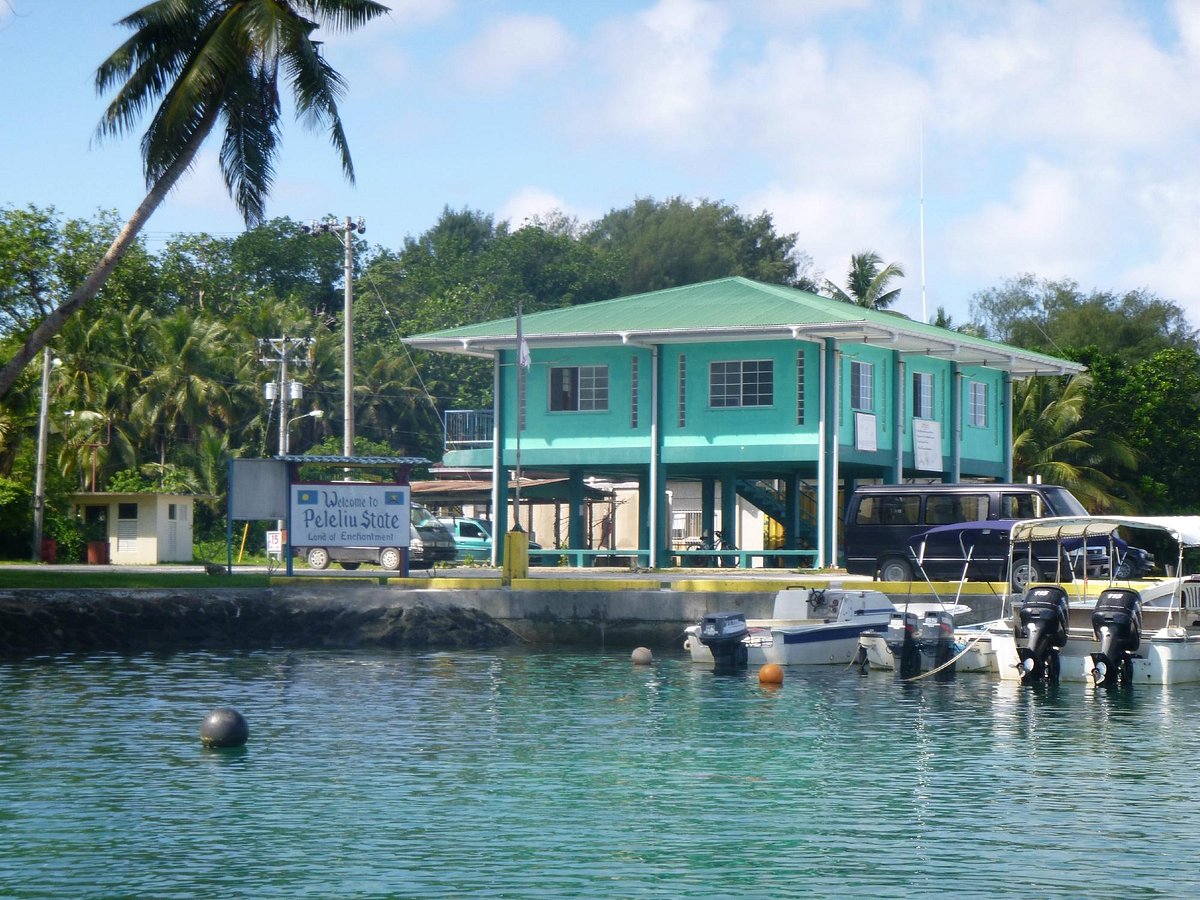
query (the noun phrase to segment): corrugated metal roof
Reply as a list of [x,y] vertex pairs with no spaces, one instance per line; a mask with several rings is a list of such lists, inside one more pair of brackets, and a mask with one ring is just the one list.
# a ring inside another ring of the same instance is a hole
[[421,457],[336,456],[330,455],[304,455],[296,456],[290,455],[282,457],[283,461],[290,463],[309,464],[327,464],[338,465],[352,468],[357,467],[382,466],[390,467],[405,466],[418,466],[431,464],[429,459]]
[[[630,343],[664,343],[792,338],[810,340],[830,338],[845,342],[883,344],[897,350],[953,359],[961,364],[986,365],[1019,374],[1082,372],[1078,364],[915,321],[896,313],[870,310],[791,288],[735,277],[526,315],[522,321],[522,331],[531,348]],[[496,350],[515,347],[516,321],[513,317],[411,336],[405,342],[421,348],[445,352],[488,355]]]

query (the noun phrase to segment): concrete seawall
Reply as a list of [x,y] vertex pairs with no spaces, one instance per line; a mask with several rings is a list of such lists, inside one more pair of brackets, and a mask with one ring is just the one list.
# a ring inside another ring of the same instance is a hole
[[[468,580],[428,579],[419,584],[365,579],[299,577],[275,580],[269,588],[207,588],[191,590],[61,590],[27,589],[0,591],[0,655],[11,657],[72,652],[136,652],[201,648],[322,647],[485,647],[516,643],[622,649],[641,645],[659,650],[680,648],[683,629],[712,612],[737,609],[751,618],[769,618],[777,590],[801,581],[630,581],[565,579],[501,588],[491,579]],[[974,610],[968,621],[982,621],[999,615],[999,597],[978,594],[964,599]],[[929,594],[891,592],[893,601],[935,599]],[[847,587],[882,587],[878,585],[845,583]]]

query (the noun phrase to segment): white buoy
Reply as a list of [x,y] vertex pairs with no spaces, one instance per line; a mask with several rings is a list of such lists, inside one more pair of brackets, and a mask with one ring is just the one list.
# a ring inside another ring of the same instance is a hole
[[636,665],[650,665],[653,661],[653,656],[651,650],[645,647],[639,647],[634,649],[631,656],[632,662]]

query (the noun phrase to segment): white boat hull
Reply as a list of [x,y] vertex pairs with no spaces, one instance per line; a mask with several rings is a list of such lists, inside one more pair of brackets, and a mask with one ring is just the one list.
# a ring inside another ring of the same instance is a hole
[[[821,624],[813,625],[777,626],[770,628],[753,628],[745,642],[747,650],[747,665],[754,667],[772,663],[784,666],[849,664],[858,649],[860,636],[867,630],[880,625],[847,624]],[[685,649],[689,651],[693,662],[712,665],[714,661],[711,651],[698,639],[699,626],[691,626],[686,630]]]
[[[1149,634],[1143,634],[1138,653],[1132,660],[1132,683],[1158,685],[1200,682],[1200,632],[1178,627],[1167,627]],[[1072,628],[1066,645],[1060,652],[1059,681],[1094,683],[1092,654],[1099,651],[1099,644],[1091,633],[1081,633]],[[1000,680],[1020,681],[1017,642],[1011,632],[994,635],[992,641]]]
[[[956,656],[955,671],[994,674],[998,672],[995,654],[991,643],[992,637],[990,633],[979,629],[956,629],[952,654]],[[884,634],[871,631],[861,635],[859,643],[865,653],[868,666],[873,669],[894,671],[896,667],[894,657],[888,645]]]

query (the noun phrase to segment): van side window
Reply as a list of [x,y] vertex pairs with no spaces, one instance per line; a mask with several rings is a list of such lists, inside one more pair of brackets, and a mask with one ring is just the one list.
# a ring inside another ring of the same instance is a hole
[[970,495],[929,495],[926,504],[926,524],[932,526],[988,519],[988,496],[984,494],[972,494]]
[[1035,500],[1035,495],[1031,493],[1012,494],[1006,493],[1001,496],[1001,518],[1025,519],[1038,517]]
[[854,524],[867,525],[917,525],[919,521],[920,497],[915,495],[896,495],[898,496],[864,497],[860,502]]

